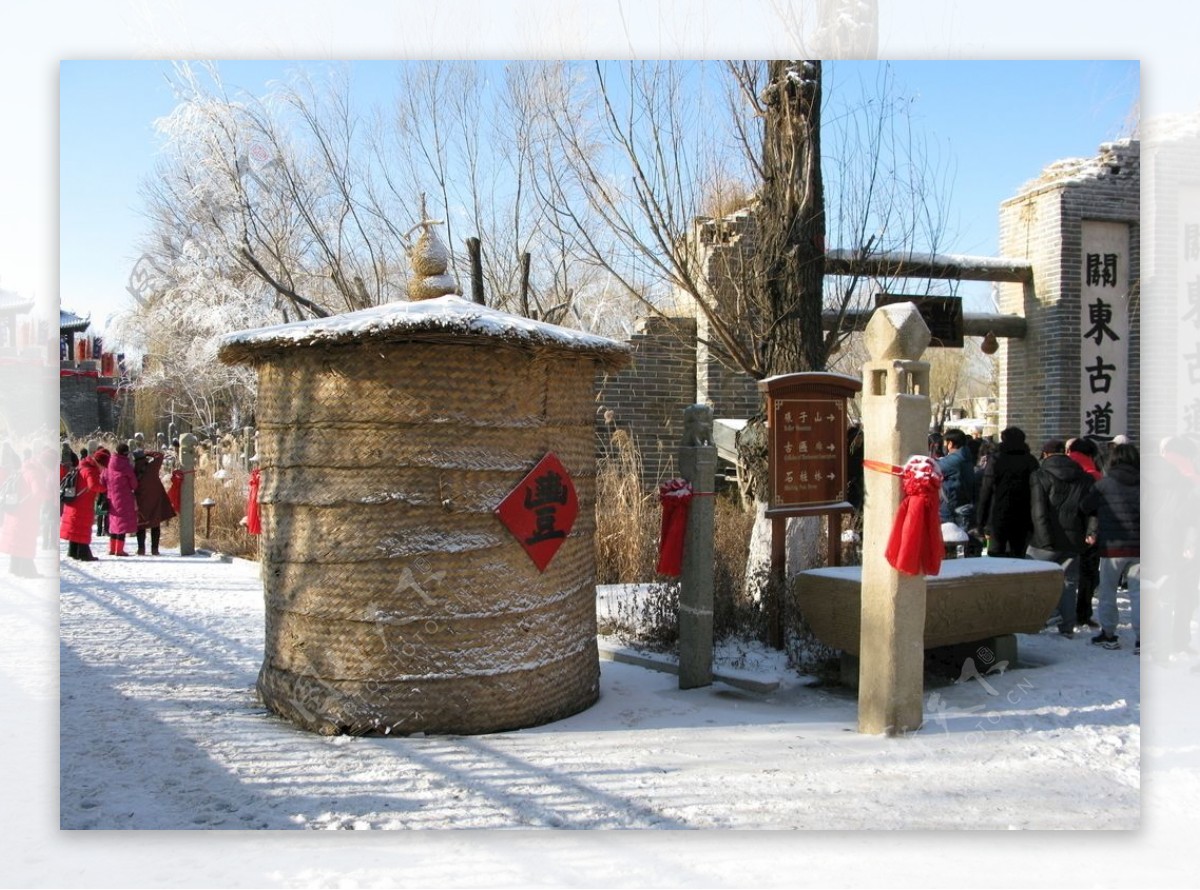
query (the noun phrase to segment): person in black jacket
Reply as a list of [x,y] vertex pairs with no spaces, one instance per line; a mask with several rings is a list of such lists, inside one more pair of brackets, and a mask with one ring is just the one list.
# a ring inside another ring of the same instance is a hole
[[1131,605],[1131,622],[1135,637],[1135,654],[1140,654],[1140,455],[1135,445],[1126,442],[1114,445],[1103,477],[1084,499],[1083,508],[1088,515],[1087,540],[1096,544],[1101,556],[1096,616],[1101,626],[1101,633],[1092,638],[1092,642],[1107,649],[1119,649],[1120,645],[1116,630],[1118,622],[1117,587],[1123,579]]
[[1080,559],[1085,546],[1087,521],[1083,506],[1084,500],[1093,488],[1094,481],[1079,465],[1065,454],[1065,443],[1059,439],[1052,439],[1043,444],[1041,465],[1030,476],[1032,532],[1027,552],[1030,558],[1056,562],[1064,569],[1063,590],[1059,605],[1047,623],[1049,627],[1057,626],[1059,633],[1069,637],[1074,634]]
[[[1094,544],[1088,544],[1081,555],[1076,623],[1098,629],[1100,625],[1093,618],[1093,599],[1099,584],[1099,575],[1100,555]],[[1103,474],[1097,462],[1099,458],[1099,448],[1091,438],[1080,437],[1067,441],[1067,456],[1079,464],[1096,482],[1103,478]]]
[[1001,431],[999,446],[992,453],[982,474],[977,514],[982,528],[988,536],[988,556],[1024,558],[1032,527],[1032,515],[1030,478],[1038,468],[1038,460],[1030,453],[1025,434],[1020,428],[1010,427]]

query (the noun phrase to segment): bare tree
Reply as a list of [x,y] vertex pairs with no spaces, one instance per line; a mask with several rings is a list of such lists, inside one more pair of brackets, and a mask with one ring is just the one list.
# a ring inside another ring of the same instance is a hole
[[537,174],[536,157],[536,66],[510,62],[502,72],[475,62],[429,61],[406,66],[401,70],[400,93],[390,110],[393,126],[378,126],[372,148],[380,196],[428,192],[448,208],[445,237],[459,281],[467,278],[466,238],[479,237],[482,243],[481,262],[487,302],[495,307],[557,323],[587,324],[588,313],[580,310],[581,297],[601,291],[596,270],[581,260],[557,228],[547,225],[545,207],[537,201],[530,179]]
[[156,393],[157,398],[146,401],[174,405],[173,413],[195,428],[223,425],[253,416],[256,386],[255,373],[251,368],[226,366],[216,360],[218,339],[228,331],[268,324],[274,313],[271,298],[262,283],[242,269],[224,267],[203,252],[198,242],[188,242],[167,259],[147,286],[145,295],[134,311],[124,314],[113,329],[113,337],[143,356],[141,368],[131,381],[139,391]]
[[304,77],[279,85],[264,99],[228,95],[214,66],[198,70],[183,63],[176,68],[175,86],[181,100],[171,114],[156,123],[164,139],[164,159],[143,190],[148,212],[159,235],[156,244],[171,249],[184,239],[201,245],[209,253],[254,275],[273,291],[282,317],[293,319],[363,308],[403,294],[404,243],[396,226],[380,225],[380,215],[369,212],[362,192],[356,134],[360,122],[351,109],[346,82],[336,69],[323,90]]

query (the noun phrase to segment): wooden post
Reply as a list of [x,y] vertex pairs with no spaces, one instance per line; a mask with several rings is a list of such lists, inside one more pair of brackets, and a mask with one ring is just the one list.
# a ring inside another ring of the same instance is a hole
[[786,538],[787,518],[775,517],[771,520],[771,544],[770,575],[767,588],[768,604],[768,642],[771,647],[781,651],[785,646],[784,607],[784,592],[786,585]]
[[194,482],[196,437],[190,433],[185,433],[180,442],[180,467],[183,472],[180,501],[179,522],[180,552],[181,556],[193,555],[195,551],[195,526],[194,503],[195,489]]
[[526,317],[530,317],[529,306],[529,286],[531,255],[527,252],[521,255],[520,296],[521,314]]
[[477,237],[467,238],[467,246],[469,257],[472,301],[483,306],[485,302],[482,268],[481,241]]
[[693,495],[688,506],[679,600],[679,688],[684,689],[712,685],[713,625],[713,567],[716,449],[711,440],[711,434],[695,433],[696,429],[712,430],[712,410],[707,406],[695,405],[685,411],[684,440],[678,451],[680,475],[691,483]]

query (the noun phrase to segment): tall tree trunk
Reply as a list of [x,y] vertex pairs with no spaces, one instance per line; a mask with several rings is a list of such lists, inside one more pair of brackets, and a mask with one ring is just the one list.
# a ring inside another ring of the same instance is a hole
[[764,181],[761,194],[759,270],[772,325],[763,344],[765,369],[768,375],[823,369],[825,362],[821,316],[823,297],[825,249],[825,212],[820,160],[821,61],[769,61],[768,82],[762,99],[765,107],[763,157]]
[[[767,83],[761,98],[764,107],[763,180],[757,212],[758,242],[754,259],[755,267],[754,286],[761,289],[761,299],[753,302],[764,309],[767,334],[758,345],[764,376],[824,369],[826,359],[822,322],[825,249],[825,212],[820,160],[821,61],[776,60],[768,62]],[[783,590],[769,590],[771,523],[764,514],[768,497],[767,440],[762,414],[749,423],[738,440],[739,453],[749,477],[757,507],[755,527],[746,575],[750,595],[770,600],[774,608],[783,605]],[[815,553],[801,555],[800,564],[813,560]]]

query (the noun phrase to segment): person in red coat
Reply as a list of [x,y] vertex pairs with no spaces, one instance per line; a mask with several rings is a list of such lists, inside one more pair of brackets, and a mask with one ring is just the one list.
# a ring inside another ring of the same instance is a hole
[[101,473],[109,458],[109,452],[101,447],[92,455],[86,455],[80,459],[78,467],[77,496],[63,506],[60,522],[60,537],[68,542],[68,557],[82,561],[91,561],[96,559],[90,548],[96,499],[104,490],[101,480]]
[[[16,503],[9,506],[0,525],[0,551],[10,555],[10,573],[16,577],[31,578],[43,577],[36,571],[34,563],[43,488],[43,479],[35,468],[31,452],[26,450],[19,465],[8,470],[15,476]],[[6,445],[6,450],[12,450]]]
[[137,555],[145,555],[146,531],[150,531],[151,555],[159,556],[161,525],[177,515],[170,502],[160,475],[164,457],[163,452],[138,450],[133,453],[133,466],[138,479],[136,499],[138,513],[137,544]]
[[119,443],[100,477],[109,505],[109,523],[110,555],[129,556],[125,549],[126,534],[136,534],[138,527],[137,503],[135,493],[138,486],[138,480],[129,457],[129,446],[125,443]]

